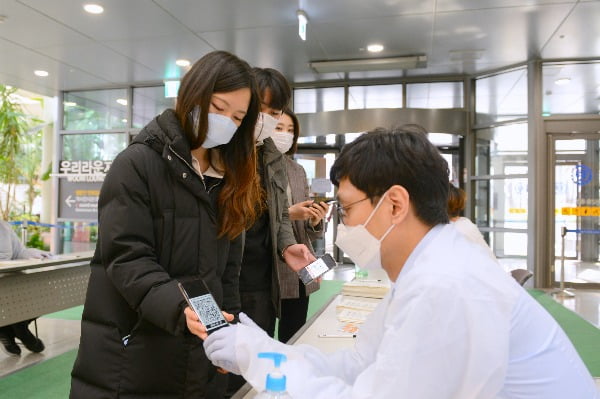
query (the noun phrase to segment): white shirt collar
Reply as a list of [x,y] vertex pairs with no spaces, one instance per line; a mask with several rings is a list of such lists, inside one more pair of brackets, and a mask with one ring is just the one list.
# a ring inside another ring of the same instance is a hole
[[215,170],[211,165],[210,165],[204,173],[201,172],[199,161],[192,155],[192,165],[197,172],[202,176],[206,176],[216,178],[223,179],[224,175]]

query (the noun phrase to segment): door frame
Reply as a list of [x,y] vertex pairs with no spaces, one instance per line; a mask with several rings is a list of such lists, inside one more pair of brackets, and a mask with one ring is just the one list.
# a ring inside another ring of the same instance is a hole
[[[592,116],[588,118],[582,114],[575,116],[566,116],[549,118],[544,121],[544,128],[547,139],[547,178],[548,183],[547,190],[548,199],[546,213],[546,229],[547,233],[546,242],[547,255],[548,263],[545,269],[545,279],[549,287],[559,287],[560,281],[554,281],[554,266],[556,262],[555,245],[555,222],[554,217],[555,195],[555,186],[556,182],[555,169],[556,161],[555,144],[556,140],[575,139],[595,139],[600,140],[600,118],[596,115]],[[581,283],[565,282],[565,287],[570,288],[595,289],[600,289],[600,283]],[[600,170],[594,172],[600,174]]]

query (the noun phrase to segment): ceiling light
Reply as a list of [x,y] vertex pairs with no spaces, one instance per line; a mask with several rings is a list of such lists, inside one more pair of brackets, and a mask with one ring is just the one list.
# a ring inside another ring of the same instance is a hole
[[367,50],[370,52],[374,53],[381,52],[384,48],[384,46],[380,44],[371,44],[367,46]]
[[298,33],[301,39],[304,41],[306,40],[307,30],[307,25],[308,19],[307,15],[304,10],[299,9],[301,10],[297,10],[296,14],[298,19]]
[[85,4],[83,7],[85,11],[91,14],[100,14],[104,12],[104,8],[100,5],[96,4]]
[[412,55],[410,56],[405,56],[382,58],[355,59],[322,61],[314,61],[309,63],[310,67],[316,70],[317,73],[340,72],[365,71],[406,69],[423,68],[427,65],[427,55]]
[[126,106],[128,103],[126,99],[120,98],[116,100],[116,102],[122,105]]
[[77,105],[75,102],[67,102],[69,101],[63,103],[65,107],[73,107]]
[[190,65],[190,61],[186,59],[177,59],[175,62],[177,66],[184,67],[188,67]]
[[47,71],[43,70],[35,70],[34,73],[37,76],[42,77],[46,77],[50,74]]
[[571,78],[562,78],[556,79],[554,83],[558,85],[565,85],[569,83],[570,83]]

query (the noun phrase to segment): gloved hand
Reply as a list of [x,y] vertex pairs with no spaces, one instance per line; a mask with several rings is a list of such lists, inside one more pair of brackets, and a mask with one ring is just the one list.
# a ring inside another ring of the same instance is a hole
[[240,324],[231,324],[212,333],[205,339],[203,344],[205,352],[209,360],[216,366],[224,369],[240,376],[241,372],[237,364],[235,349],[235,342],[237,330],[240,326]]
[[240,322],[220,329],[212,333],[205,339],[203,344],[207,357],[215,366],[220,367],[235,374],[241,375],[244,369],[249,365],[250,358],[253,354],[243,348],[255,347],[260,342],[271,341],[270,337],[244,313],[240,313],[239,318]]

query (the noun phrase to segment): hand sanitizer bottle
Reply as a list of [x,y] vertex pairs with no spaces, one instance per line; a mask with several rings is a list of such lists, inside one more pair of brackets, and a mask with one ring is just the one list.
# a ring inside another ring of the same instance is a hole
[[279,369],[281,362],[286,360],[286,356],[282,354],[274,352],[262,352],[258,354],[258,358],[264,358],[273,360],[275,366],[274,370],[267,374],[265,390],[254,397],[256,399],[293,399],[286,391],[286,377]]

